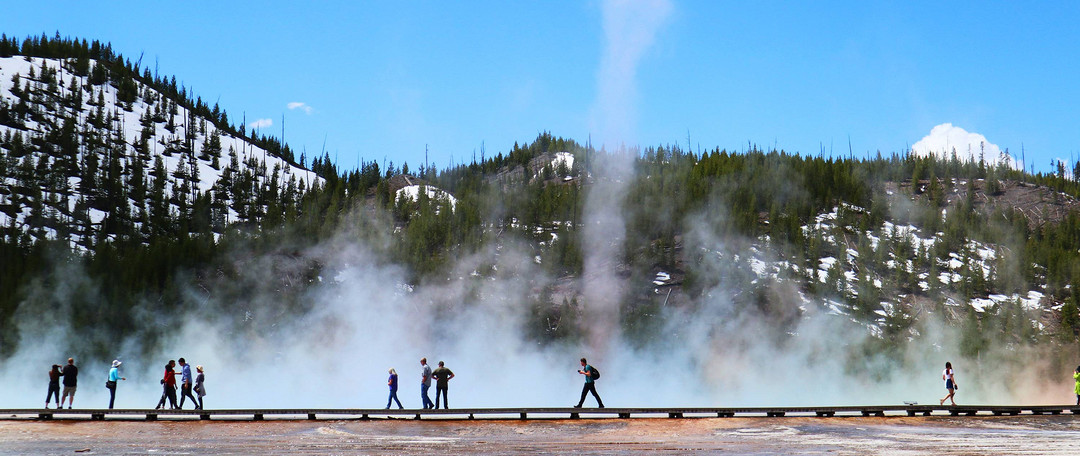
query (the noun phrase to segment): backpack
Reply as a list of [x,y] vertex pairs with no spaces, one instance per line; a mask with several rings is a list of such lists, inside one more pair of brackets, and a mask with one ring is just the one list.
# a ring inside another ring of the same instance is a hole
[[590,375],[592,380],[596,380],[600,378],[600,372],[594,366],[590,366],[591,370]]

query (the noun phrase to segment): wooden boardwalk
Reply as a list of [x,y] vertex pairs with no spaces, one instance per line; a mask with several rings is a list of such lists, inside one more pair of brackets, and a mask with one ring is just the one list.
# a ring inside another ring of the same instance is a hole
[[203,410],[100,409],[0,409],[0,419],[63,419],[90,420],[121,419],[154,421],[160,419],[215,420],[316,419],[342,420],[347,419],[456,419],[461,420],[484,419],[544,419],[665,418],[746,417],[778,417],[801,416],[832,417],[857,416],[952,416],[1055,415],[1065,414],[1080,415],[1080,407],[1071,405],[1048,406],[984,405],[939,406],[925,405],[868,405],[862,406],[703,408],[687,407],[661,408],[475,408],[426,410],[422,409],[225,409]]

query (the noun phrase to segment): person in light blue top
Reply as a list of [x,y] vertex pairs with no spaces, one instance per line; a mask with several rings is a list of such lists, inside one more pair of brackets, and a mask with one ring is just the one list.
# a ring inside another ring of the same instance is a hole
[[198,406],[199,402],[192,393],[193,384],[190,364],[186,363],[185,358],[179,358],[179,363],[182,369],[181,376],[181,394],[179,408],[182,409],[186,398],[190,398],[192,402],[196,406]]
[[110,396],[109,409],[113,409],[114,407],[116,389],[118,380],[126,380],[126,378],[120,376],[118,370],[122,363],[118,360],[113,360],[106,384],[107,387],[110,391]]

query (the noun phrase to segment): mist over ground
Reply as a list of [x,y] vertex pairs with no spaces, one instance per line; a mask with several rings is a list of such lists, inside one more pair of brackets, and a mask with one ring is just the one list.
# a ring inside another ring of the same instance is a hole
[[[969,360],[959,356],[960,330],[934,318],[919,319],[916,333],[900,346],[885,346],[870,328],[830,309],[828,296],[806,295],[794,281],[778,276],[766,281],[752,271],[748,258],[765,256],[753,240],[722,234],[724,208],[713,208],[686,221],[685,252],[704,252],[697,275],[713,278],[709,288],[685,305],[655,306],[648,315],[655,325],[646,332],[627,331],[621,303],[633,283],[615,272],[623,247],[626,217],[619,209],[635,171],[624,163],[590,189],[584,214],[585,272],[581,279],[582,319],[577,336],[546,343],[529,336],[530,302],[541,288],[555,281],[535,260],[529,246],[509,240],[487,244],[484,250],[454,261],[448,278],[409,285],[409,271],[379,255],[392,233],[359,240],[355,232],[369,213],[359,209],[347,217],[342,229],[319,244],[294,253],[296,267],[309,260],[323,264],[317,285],[302,291],[307,310],[297,311],[277,307],[283,288],[280,259],[261,258],[240,247],[229,254],[245,266],[240,275],[215,282],[220,289],[197,287],[186,291],[178,320],[147,314],[139,317],[158,337],[159,352],[145,357],[145,333],[117,337],[108,357],[86,359],[82,354],[95,352],[75,338],[64,306],[43,314],[17,314],[21,337],[18,351],[0,366],[0,405],[13,408],[41,406],[49,366],[74,355],[81,374],[75,407],[106,407],[109,395],[103,384],[113,357],[123,361],[117,408],[150,408],[158,401],[164,363],[184,356],[191,364],[206,366],[207,408],[384,408],[388,368],[396,368],[400,376],[399,397],[407,408],[419,407],[420,357],[434,366],[441,360],[458,375],[450,383],[450,407],[554,407],[575,405],[581,388],[578,359],[585,356],[604,373],[597,388],[608,407],[687,406],[772,406],[931,403],[945,394],[940,373],[946,360],[956,367],[959,403],[1061,403],[1073,400],[1068,382],[1049,370],[1049,354],[1030,348],[994,347]],[[60,262],[52,280],[30,289],[63,303],[94,286],[79,268]],[[738,296],[756,287],[766,287],[767,300],[750,306]],[[633,153],[611,157],[632,161]]]

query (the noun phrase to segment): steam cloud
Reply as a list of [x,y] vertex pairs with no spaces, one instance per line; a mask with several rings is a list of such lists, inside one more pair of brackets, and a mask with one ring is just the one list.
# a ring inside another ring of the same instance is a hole
[[602,20],[605,42],[597,75],[597,98],[593,111],[594,128],[601,142],[617,148],[620,141],[632,141],[635,128],[637,109],[637,70],[643,55],[653,44],[659,31],[667,21],[672,9],[671,2],[663,0],[629,1],[625,0],[605,0],[602,4]]

